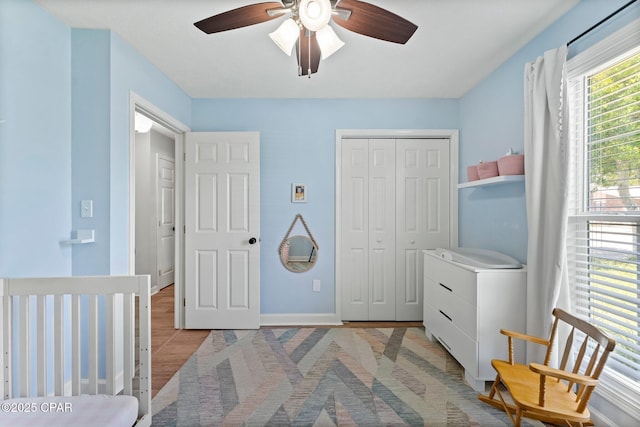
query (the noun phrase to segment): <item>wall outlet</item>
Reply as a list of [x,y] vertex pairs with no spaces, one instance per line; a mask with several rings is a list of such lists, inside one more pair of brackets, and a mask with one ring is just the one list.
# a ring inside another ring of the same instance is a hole
[[321,281],[318,279],[314,279],[313,282],[313,286],[312,288],[313,292],[320,292],[321,286]]

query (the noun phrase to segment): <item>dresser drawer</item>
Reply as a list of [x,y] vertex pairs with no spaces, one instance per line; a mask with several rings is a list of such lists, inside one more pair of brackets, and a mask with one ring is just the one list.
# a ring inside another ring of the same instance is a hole
[[471,337],[475,338],[477,331],[476,322],[477,317],[476,313],[477,307],[462,299],[449,288],[445,285],[441,283],[434,285],[432,306],[446,318],[450,320],[455,326]]
[[476,284],[477,278],[476,273],[465,269],[448,262],[439,259],[432,256],[426,255],[424,261],[424,274],[436,283],[444,285],[448,288],[462,300],[472,305],[476,306]]
[[437,312],[431,315],[428,321],[432,324],[428,326],[433,335],[458,362],[466,369],[473,371],[477,371],[477,343],[439,313]]
[[[484,269],[465,266],[434,256],[432,251],[424,251],[424,318],[425,330],[430,339],[437,339],[446,349],[465,369],[465,378],[478,391],[484,390],[484,381],[494,379],[495,373],[490,362],[493,358],[504,358],[506,339],[499,332],[500,328],[519,330],[525,330],[526,268],[510,270]],[[498,298],[500,304],[495,303]]]

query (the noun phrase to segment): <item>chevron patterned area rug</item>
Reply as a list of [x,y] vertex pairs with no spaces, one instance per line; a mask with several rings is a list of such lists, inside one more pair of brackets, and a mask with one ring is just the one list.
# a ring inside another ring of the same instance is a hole
[[152,400],[153,426],[197,426],[201,425],[256,426],[340,426],[344,425],[377,426],[488,426],[511,425],[506,414],[478,401],[476,392],[463,382],[463,369],[440,345],[427,340],[422,328],[396,328],[376,329],[354,328],[301,328],[289,329],[263,328],[259,330],[214,330],[198,350]]

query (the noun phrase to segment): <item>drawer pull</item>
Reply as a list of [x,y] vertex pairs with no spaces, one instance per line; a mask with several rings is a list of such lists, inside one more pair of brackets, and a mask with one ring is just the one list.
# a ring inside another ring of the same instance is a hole
[[452,318],[445,313],[441,310],[439,310],[440,313],[450,321],[452,322],[453,321]]
[[439,283],[440,286],[444,288],[450,292],[453,292],[451,288],[448,287],[441,283]]

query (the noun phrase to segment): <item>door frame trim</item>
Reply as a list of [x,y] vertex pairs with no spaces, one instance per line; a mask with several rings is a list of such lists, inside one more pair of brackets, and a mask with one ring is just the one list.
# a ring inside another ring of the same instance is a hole
[[459,162],[458,158],[459,130],[455,129],[336,129],[336,135],[335,156],[336,160],[335,169],[335,180],[334,219],[335,225],[334,248],[335,258],[334,262],[335,286],[335,315],[338,320],[342,321],[341,298],[342,287],[340,271],[342,255],[340,250],[341,230],[340,214],[341,210],[341,173],[342,155],[341,144],[343,139],[360,139],[381,138],[404,139],[449,139],[450,169],[450,222],[451,230],[449,242],[452,247],[458,245],[458,196]]
[[184,235],[178,231],[184,228],[184,160],[184,144],[185,134],[191,130],[188,126],[137,94],[131,90],[129,98],[129,219],[128,242],[129,274],[135,274],[135,142],[135,112],[139,111],[175,133],[175,172],[176,176],[175,187],[175,226],[177,231],[175,235],[174,270],[174,328],[179,329],[184,328],[184,312],[182,303],[184,296]]

